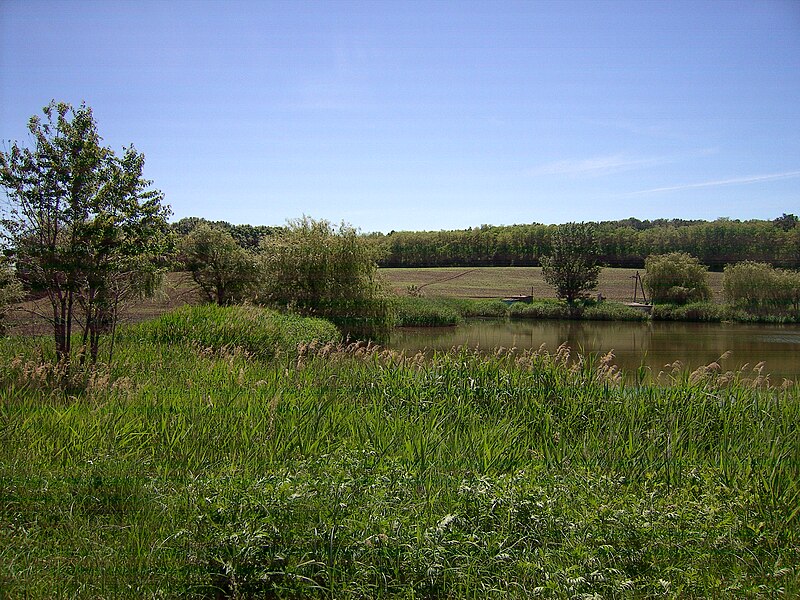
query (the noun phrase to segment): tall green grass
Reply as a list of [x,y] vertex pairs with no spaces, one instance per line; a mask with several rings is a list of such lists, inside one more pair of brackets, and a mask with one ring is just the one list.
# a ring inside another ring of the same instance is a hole
[[449,326],[456,325],[462,321],[462,314],[450,299],[440,298],[412,297],[396,297],[394,302],[395,326],[402,327]]
[[615,302],[605,302],[598,304],[591,301],[571,308],[566,304],[557,300],[538,299],[530,303],[518,302],[508,305],[500,300],[481,300],[435,297],[398,297],[395,301],[395,326],[441,326],[456,325],[466,318],[506,318],[545,319],[570,319],[640,321],[648,318],[646,313]]
[[572,319],[622,321],[640,321],[647,320],[648,315],[642,311],[632,308],[620,303],[609,301],[600,303],[588,302],[571,307],[565,303],[556,300],[538,299],[530,303],[514,303],[509,308],[509,316],[515,318],[538,319]]
[[328,321],[289,314],[282,314],[272,310],[253,306],[237,306],[221,307],[214,304],[196,306],[187,305],[153,320],[123,330],[122,337],[141,341],[165,343],[190,344],[200,349],[220,350],[225,349],[239,349],[259,358],[267,358],[283,353],[293,353],[298,345],[310,343],[315,340],[323,343],[340,341],[341,337],[335,326]]
[[[69,397],[41,377],[40,340],[0,340],[0,588],[6,597],[57,598],[121,597],[440,598],[797,596],[800,592],[800,468],[800,389],[766,387],[763,380],[724,376],[712,367],[692,375],[679,373],[660,385],[626,385],[605,356],[571,357],[569,349],[485,356],[469,351],[410,357],[373,347],[310,343],[279,359],[258,359],[224,337],[208,337],[202,344],[176,343],[177,326],[161,337],[146,327],[122,339],[114,365],[96,372],[83,392]],[[212,340],[217,351],[198,350]]]

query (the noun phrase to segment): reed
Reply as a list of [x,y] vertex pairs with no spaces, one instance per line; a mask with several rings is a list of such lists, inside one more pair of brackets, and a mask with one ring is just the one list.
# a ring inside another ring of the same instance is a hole
[[[261,358],[224,337],[209,337],[199,346],[158,334],[165,325],[129,331],[120,342],[116,363],[95,372],[92,385],[68,396],[42,377],[40,339],[0,339],[0,586],[5,596],[38,598],[125,597],[515,598],[592,596],[751,597],[800,594],[800,440],[800,390],[795,384],[776,388],[760,370],[723,373],[713,364],[690,374],[676,366],[656,381],[626,384],[607,356],[577,356],[568,348],[521,353],[501,350],[488,356],[464,349],[429,356],[397,354],[371,345],[342,346],[329,340],[310,341],[276,358]],[[213,352],[199,348],[214,340]]]

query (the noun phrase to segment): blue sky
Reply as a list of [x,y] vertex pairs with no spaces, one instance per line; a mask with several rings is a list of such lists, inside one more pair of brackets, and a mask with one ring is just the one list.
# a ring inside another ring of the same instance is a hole
[[625,218],[775,218],[785,212],[800,213],[800,1],[698,2],[488,2],[172,2],[0,1],[0,139],[26,140],[25,122],[52,98],[91,105],[105,143],[118,150],[131,142],[147,156],[145,173],[164,193],[176,219],[190,215],[250,224],[278,224],[303,215],[350,223],[364,231],[459,229],[483,224],[544,223]]

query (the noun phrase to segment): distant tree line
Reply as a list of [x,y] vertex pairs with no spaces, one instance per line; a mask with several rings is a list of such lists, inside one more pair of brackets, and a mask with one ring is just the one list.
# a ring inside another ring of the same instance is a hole
[[[678,252],[690,254],[712,269],[721,270],[726,265],[747,260],[767,263],[777,267],[800,268],[800,228],[794,215],[784,215],[772,221],[760,220],[745,221],[722,219],[713,221],[657,220],[652,221],[629,219],[596,223],[595,232],[599,249],[597,257],[600,263],[613,267],[643,267],[646,258],[651,255]],[[451,231],[392,232],[388,234],[370,234],[366,236],[379,248],[379,265],[385,267],[506,266],[540,266],[542,257],[552,254],[555,225],[534,224],[529,225],[491,226]]]
[[[596,258],[604,266],[643,268],[647,256],[675,252],[690,254],[713,270],[721,271],[726,265],[744,261],[760,262],[783,268],[800,268],[800,228],[797,215],[784,214],[773,220],[754,220],[742,221],[723,218],[712,221],[673,219],[640,220],[635,218],[592,223],[598,247]],[[485,225],[464,230],[420,231],[393,231],[388,234],[372,233],[361,235],[373,246],[380,267],[527,266],[540,266],[542,257],[551,255],[557,226],[534,223],[508,226]],[[247,250],[256,250],[263,239],[282,232],[285,227],[242,224],[237,225],[224,221],[212,221],[196,217],[187,217],[171,225],[173,231],[181,238],[202,225],[229,232],[238,245]]]

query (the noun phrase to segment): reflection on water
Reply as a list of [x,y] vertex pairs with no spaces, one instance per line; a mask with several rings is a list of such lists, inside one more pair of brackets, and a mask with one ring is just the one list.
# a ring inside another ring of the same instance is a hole
[[405,328],[394,333],[389,347],[414,352],[421,350],[444,350],[463,345],[488,351],[498,348],[537,349],[543,344],[552,351],[565,341],[575,351],[604,353],[613,350],[616,364],[629,372],[644,363],[655,374],[677,360],[692,369],[718,360],[728,350],[731,355],[720,363],[723,369],[737,369],[745,365],[751,368],[760,361],[766,361],[765,372],[771,373],[772,382],[780,382],[782,378],[800,379],[800,325],[710,324],[698,323],[650,322],[644,323],[538,320],[475,320],[453,328]]

